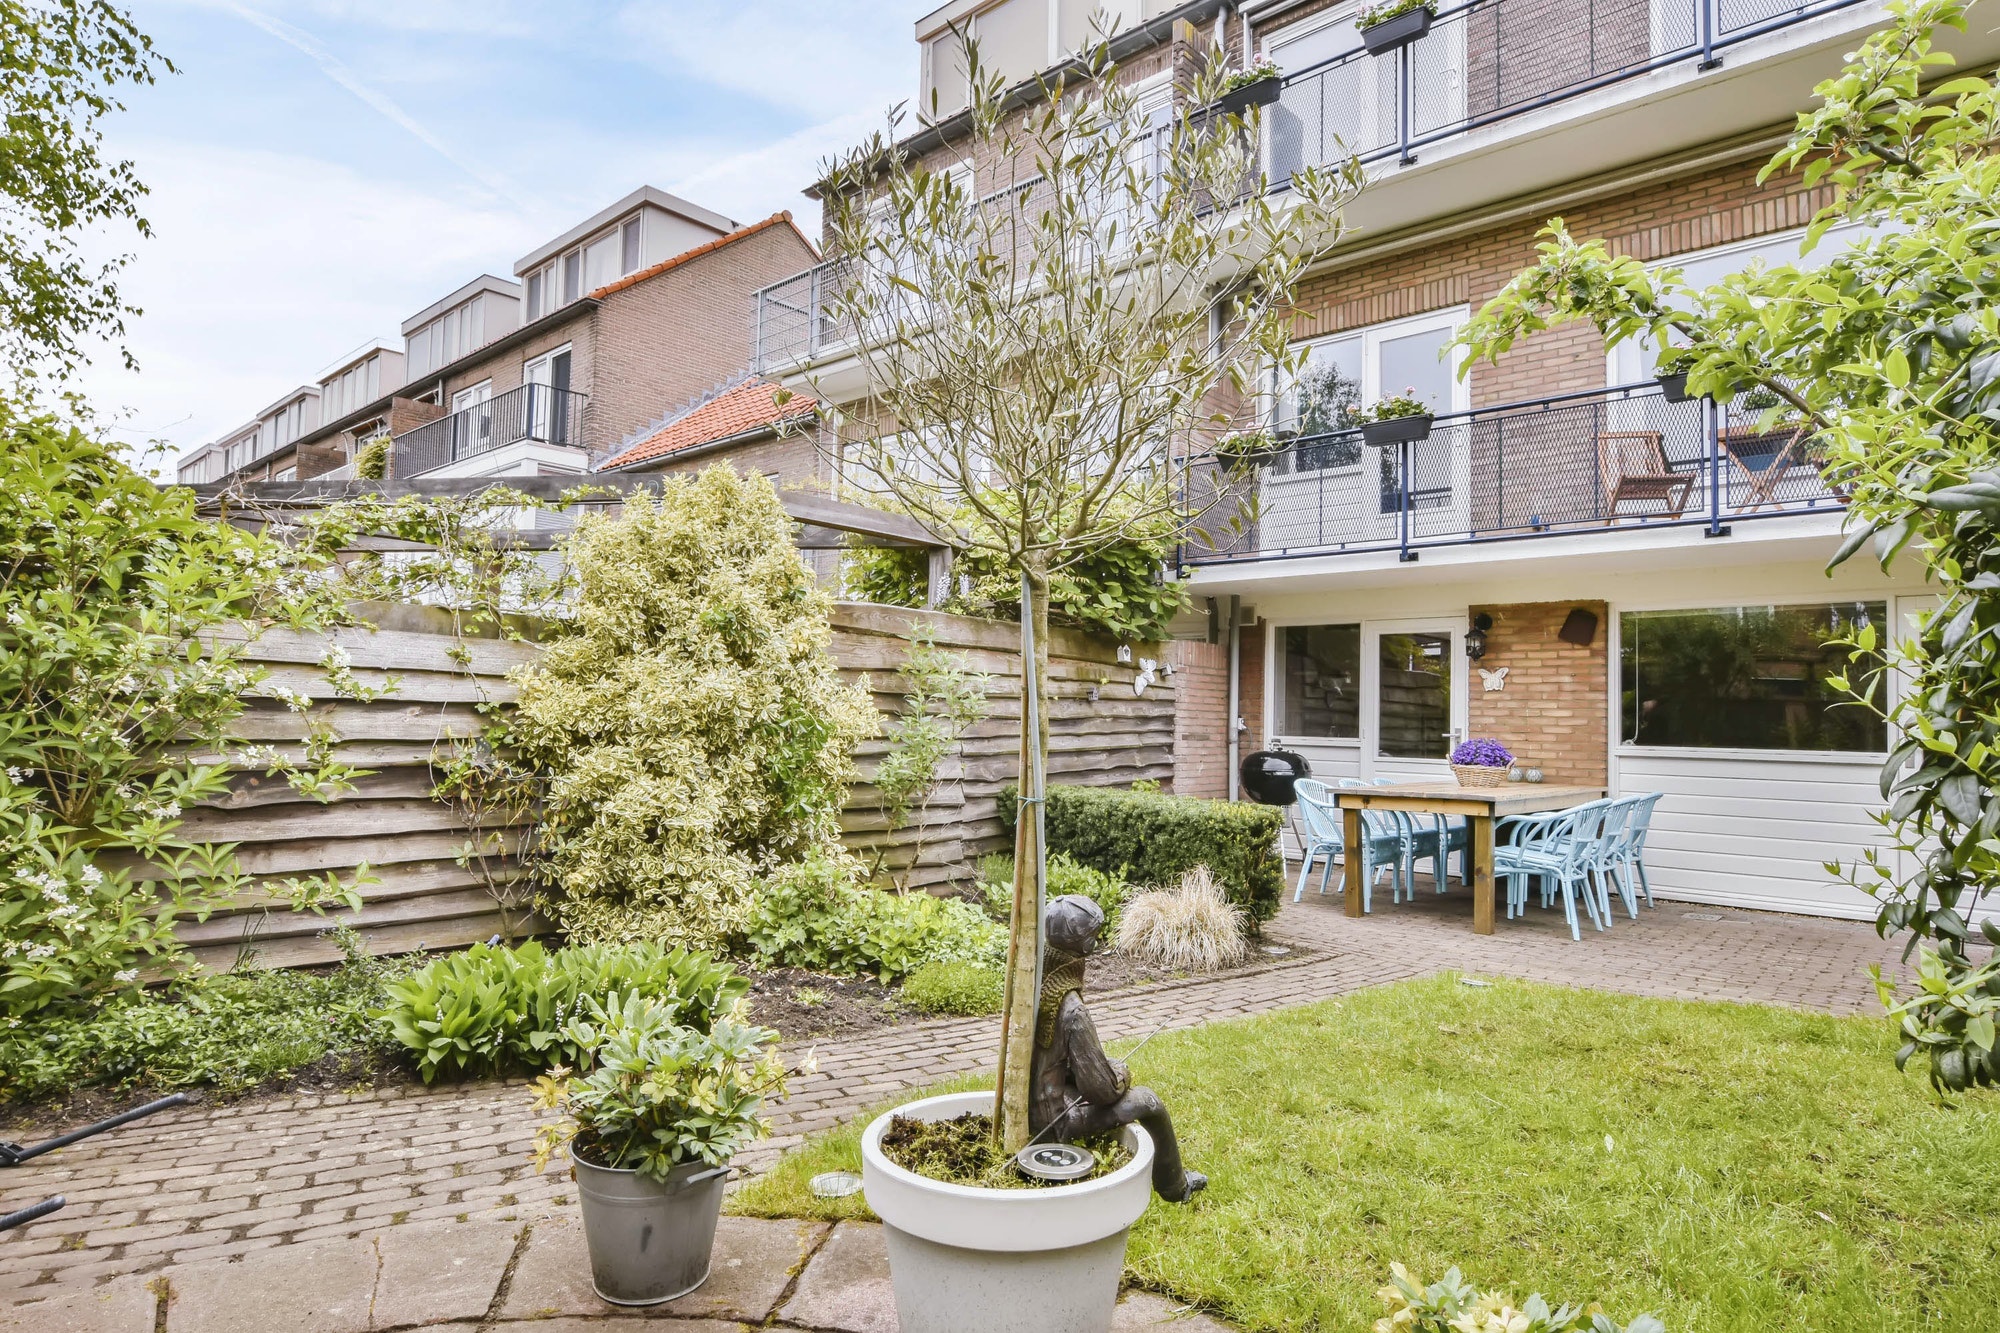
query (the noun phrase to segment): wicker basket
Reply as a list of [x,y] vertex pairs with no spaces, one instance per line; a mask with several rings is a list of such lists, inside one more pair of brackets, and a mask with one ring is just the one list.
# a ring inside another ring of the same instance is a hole
[[1508,780],[1509,768],[1497,767],[1451,764],[1451,768],[1459,785],[1466,787],[1493,787],[1505,785]]

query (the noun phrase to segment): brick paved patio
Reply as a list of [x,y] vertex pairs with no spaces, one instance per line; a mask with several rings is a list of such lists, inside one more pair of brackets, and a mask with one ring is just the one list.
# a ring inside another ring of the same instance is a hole
[[[70,1296],[99,1283],[151,1275],[303,1244],[343,1242],[404,1225],[511,1225],[575,1217],[567,1178],[535,1175],[526,1157],[533,1126],[523,1085],[515,1083],[219,1104],[172,1112],[0,1174],[8,1207],[62,1192],[70,1206],[46,1220],[0,1237],[0,1306]],[[1115,994],[1092,1003],[1099,1027],[1109,1039],[1272,1009],[1444,969],[1595,987],[1653,996],[1787,1004],[1850,1014],[1874,1011],[1866,965],[1896,962],[1868,925],[1665,903],[1572,943],[1558,913],[1536,912],[1486,938],[1471,934],[1469,896],[1429,894],[1355,921],[1343,917],[1337,895],[1318,898],[1309,888],[1305,902],[1285,907],[1268,934],[1317,951],[1216,980],[1168,983]],[[754,1171],[801,1138],[901,1091],[982,1066],[991,1058],[992,1019],[913,1024],[819,1046],[819,1074],[799,1081],[776,1117],[777,1136],[742,1159]]]

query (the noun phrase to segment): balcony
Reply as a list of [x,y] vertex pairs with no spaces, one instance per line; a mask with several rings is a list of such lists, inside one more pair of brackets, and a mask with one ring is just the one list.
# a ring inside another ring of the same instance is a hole
[[586,395],[542,384],[529,383],[396,436],[393,445],[393,475],[401,479],[418,476],[479,455],[524,442],[580,447],[581,411]]
[[1226,463],[1210,457],[1191,461],[1184,483],[1191,508],[1206,514],[1207,541],[1190,543],[1181,556],[1186,565],[1212,565],[1357,552],[1396,552],[1401,560],[1416,560],[1425,548],[1645,527],[1701,527],[1719,535],[1736,521],[1840,511],[1845,497],[1822,478],[1813,439],[1797,424],[1764,424],[1764,410],[1748,402],[1669,401],[1655,382],[1438,416],[1425,441],[1369,447],[1355,430],[1297,439],[1263,462]]
[[1267,114],[1268,174],[1274,188],[1284,189],[1298,169],[1355,156],[1365,164],[1392,159],[1408,164],[1421,148],[1671,66],[1712,69],[1729,48],[1834,11],[1857,7],[1869,0],[1471,0],[1441,6],[1426,36],[1378,56],[1361,47],[1286,74],[1278,101]]

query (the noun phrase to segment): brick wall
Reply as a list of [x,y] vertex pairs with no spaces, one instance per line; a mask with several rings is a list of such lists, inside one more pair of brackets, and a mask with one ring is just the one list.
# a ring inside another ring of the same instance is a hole
[[[1540,767],[1548,781],[1597,785],[1607,781],[1608,612],[1605,603],[1565,601],[1471,607],[1470,614],[1492,616],[1486,652],[1476,666],[1489,670],[1509,668],[1501,691],[1486,691],[1476,671],[1469,676],[1469,734],[1498,738],[1514,752],[1522,766]],[[1578,607],[1598,616],[1596,632],[1589,646],[1578,646],[1556,638],[1570,612]]]
[[1227,739],[1227,652],[1225,644],[1181,640],[1168,643],[1166,660],[1175,667],[1176,704],[1173,790],[1176,794],[1220,799],[1228,795]]
[[[1800,227],[1832,198],[1827,188],[1801,189],[1793,178],[1777,177],[1761,186],[1754,180],[1763,160],[1754,157],[1562,209],[1573,235],[1606,239],[1614,253],[1648,261]],[[1529,217],[1372,259],[1329,266],[1303,284],[1295,328],[1299,338],[1311,338],[1462,304],[1477,309],[1535,257],[1536,234],[1546,219]],[[1473,404],[1480,406],[1604,386],[1604,347],[1588,325],[1571,325],[1534,335],[1495,364],[1476,364],[1469,377]]]
[[747,367],[752,354],[753,292],[816,263],[814,250],[790,223],[782,221],[629,287],[606,294],[592,320],[594,356],[588,374],[591,399],[585,410],[584,444],[594,451],[616,445],[637,429]]

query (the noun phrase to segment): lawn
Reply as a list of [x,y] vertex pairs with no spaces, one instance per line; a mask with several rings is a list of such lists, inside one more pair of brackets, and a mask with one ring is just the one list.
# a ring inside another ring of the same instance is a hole
[[[1134,1280],[1257,1330],[1365,1330],[1381,1309],[1373,1294],[1396,1259],[1428,1281],[1455,1263],[1478,1285],[1601,1303],[1620,1319],[1654,1311],[1673,1333],[1990,1327],[2000,1266],[2000,1215],[1991,1184],[2000,1154],[2000,1097],[1985,1093],[1942,1108],[1918,1075],[1895,1072],[1888,1024],[1752,1006],[1661,1001],[1510,982],[1474,989],[1449,976],[1373,989],[1339,1000],[1157,1037],[1136,1059],[1135,1077],[1160,1091],[1174,1110],[1189,1162],[1210,1174],[1210,1188],[1188,1208],[1155,1203],[1133,1233],[1128,1262]],[[815,1170],[858,1167],[859,1121],[808,1143],[735,1198],[735,1210],[770,1215],[865,1215],[858,1201],[813,1201],[803,1183]]]

